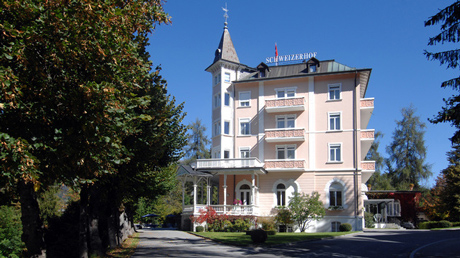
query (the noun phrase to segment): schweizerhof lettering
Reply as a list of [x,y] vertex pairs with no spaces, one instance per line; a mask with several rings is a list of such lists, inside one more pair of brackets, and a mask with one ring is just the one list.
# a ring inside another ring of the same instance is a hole
[[277,57],[268,57],[266,58],[266,62],[267,64],[271,63],[282,62],[290,61],[305,60],[309,59],[313,57],[316,57],[317,53],[318,52],[311,52],[307,53],[298,54],[284,55],[280,55]]

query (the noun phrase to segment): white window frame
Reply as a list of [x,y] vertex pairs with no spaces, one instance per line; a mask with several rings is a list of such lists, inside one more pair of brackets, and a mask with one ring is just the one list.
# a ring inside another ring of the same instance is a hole
[[[339,163],[343,162],[342,149],[342,143],[329,143],[328,146],[328,162],[333,163]],[[337,148],[339,152],[339,159],[337,159]],[[331,152],[334,148],[334,153],[335,154],[331,155]]]
[[[294,160],[296,157],[296,147],[297,147],[294,143],[294,145],[289,144],[287,145],[276,145],[276,159],[283,160]],[[289,151],[293,151],[293,156],[292,158],[288,158]],[[279,154],[279,150],[282,150],[284,158],[280,158]]]
[[214,108],[217,108],[221,106],[221,94],[219,93],[217,94],[215,94],[214,97]]
[[[328,100],[333,100],[331,101],[337,100],[341,100],[342,98],[342,87],[341,83],[336,83],[338,84],[329,84],[328,87]],[[334,93],[331,99],[331,94],[332,90]],[[338,90],[338,98],[336,97],[337,93],[336,93]]]
[[[251,105],[250,101],[251,99],[251,91],[241,91],[243,92],[239,92],[239,106],[242,107],[250,107]],[[242,97],[247,94],[249,95],[247,99]]]
[[[329,205],[332,206],[342,206],[343,208],[344,201],[343,196],[344,198],[344,194],[343,185],[342,185],[338,182],[334,182],[330,185],[329,190]],[[340,194],[340,202],[338,202],[338,197]],[[336,186],[338,187],[333,187]]]
[[[342,112],[328,112],[328,131],[342,131]],[[331,123],[331,119],[333,119],[334,117],[334,121],[335,122]],[[338,124],[337,121],[337,117],[338,119]]]
[[[295,128],[296,124],[296,115],[277,115],[276,118],[276,128],[280,129],[291,128]],[[291,127],[287,126],[290,120],[294,121],[293,122],[293,126]],[[283,120],[283,127],[280,127],[278,122],[280,121],[278,120]]]
[[[250,156],[250,147],[241,147],[239,148],[240,152],[240,158],[249,158]],[[242,154],[244,153],[247,153],[247,157],[244,157],[246,156]]]
[[228,82],[227,83],[231,82],[231,74],[227,72],[225,72],[224,75],[224,82]]
[[227,93],[227,91],[224,95],[224,105],[226,106],[230,106],[231,98],[231,97],[230,93]]
[[[251,135],[251,125],[250,118],[240,118],[239,121],[239,134],[240,136],[244,136]],[[248,128],[247,132],[244,132],[243,134],[243,123],[248,124],[247,128]]]
[[231,131],[230,121],[229,120],[225,120],[224,123],[224,134],[229,135],[230,135]]
[[[298,87],[288,87],[284,88],[279,88],[275,89],[276,93],[276,97],[277,99],[294,98],[296,97],[296,88]],[[280,97],[279,95],[282,91],[283,96]],[[288,96],[289,95],[291,96]]]
[[[287,188],[286,184],[282,183],[278,183],[276,186],[276,196],[277,206],[287,206],[286,197],[286,192]],[[278,187],[279,185],[283,185],[284,187],[283,189],[279,189]]]
[[214,122],[213,126],[213,130],[214,136],[217,136],[221,134],[221,127],[220,120],[215,122]]

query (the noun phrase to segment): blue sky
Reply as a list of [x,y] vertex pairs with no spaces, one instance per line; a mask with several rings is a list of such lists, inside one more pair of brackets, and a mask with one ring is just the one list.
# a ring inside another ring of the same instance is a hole
[[167,80],[169,93],[176,98],[178,103],[185,102],[186,117],[183,123],[188,124],[199,117],[207,127],[210,136],[211,118],[211,75],[204,71],[212,62],[223,31],[224,15],[222,8],[226,3],[229,11],[228,26],[240,62],[249,66],[256,66],[266,58],[274,55],[275,42],[277,43],[279,55],[316,52],[319,60],[335,59],[339,63],[358,68],[373,68],[366,96],[375,98],[375,108],[368,127],[382,132],[384,136],[381,141],[379,151],[386,157],[385,147],[390,143],[397,120],[401,119],[401,109],[412,104],[416,109],[416,113],[426,125],[425,141],[427,148],[427,162],[432,164],[433,178],[424,183],[430,187],[439,172],[447,166],[446,152],[450,150],[450,138],[455,130],[448,124],[431,124],[426,119],[434,117],[443,105],[442,99],[450,96],[456,92],[449,89],[441,89],[440,85],[442,81],[458,76],[458,71],[448,70],[436,61],[428,61],[423,54],[424,49],[434,51],[453,46],[427,47],[428,38],[440,32],[438,26],[424,28],[424,21],[454,1],[439,0],[435,1],[424,0],[374,1],[365,0],[345,1],[341,0],[321,1],[289,0],[290,1],[202,0],[197,1],[171,0],[164,4],[165,11],[172,17],[172,24],[158,26],[150,39],[149,51],[154,65],[161,65],[163,77]]

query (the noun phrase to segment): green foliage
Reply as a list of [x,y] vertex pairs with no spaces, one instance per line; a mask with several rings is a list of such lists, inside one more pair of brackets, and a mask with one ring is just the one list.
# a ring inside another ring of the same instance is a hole
[[305,231],[311,221],[318,220],[322,219],[325,215],[325,210],[323,204],[319,199],[321,195],[317,192],[313,192],[311,195],[304,193],[301,195],[297,193],[290,199],[288,207],[292,214],[293,220],[297,223],[299,227],[301,232]]
[[263,217],[258,219],[258,222],[265,231],[270,231],[275,230],[276,226],[276,222],[274,218],[272,217]]
[[374,228],[374,223],[373,214],[369,212],[365,212],[364,216],[365,222],[365,227],[368,228]]
[[[459,36],[458,32],[459,28],[459,18],[458,11],[460,8],[460,1],[456,1],[429,18],[425,23],[425,26],[432,26],[440,24],[440,33],[429,39],[428,45],[433,46],[446,43],[456,45],[459,41]],[[460,103],[460,96],[458,94],[443,100],[445,101],[445,105],[430,122],[435,123],[449,123],[457,128],[457,130],[451,139],[453,144],[460,144],[460,109],[458,108]],[[430,52],[425,50],[425,55],[428,60],[438,60],[441,65],[447,65],[447,68],[457,69],[459,66],[459,58],[460,50],[458,47],[453,49],[447,50],[445,48],[441,48],[439,52]],[[460,91],[460,77],[445,80],[441,85],[442,88],[451,87],[453,90]]]
[[194,229],[196,229],[196,232],[204,232],[204,227],[202,226],[198,226]]
[[267,235],[276,235],[277,231],[275,230],[265,230],[267,233]]
[[452,227],[460,227],[460,222],[452,222]]
[[418,224],[419,229],[423,229],[440,228],[448,228],[453,226],[453,224],[451,222],[444,220],[440,221],[432,221],[422,222]]
[[207,129],[205,125],[203,125],[200,119],[196,117],[196,121],[191,123],[188,127],[191,131],[187,137],[187,146],[185,147],[185,151],[187,159],[183,162],[188,165],[198,159],[205,159],[211,157],[209,147],[210,141],[205,133]]
[[426,150],[424,138],[426,124],[420,121],[420,117],[415,115],[415,109],[412,107],[402,109],[401,111],[403,118],[396,122],[396,127],[393,133],[392,141],[388,147],[387,145],[387,150],[389,157],[386,161],[388,172],[392,186],[399,190],[408,190],[410,184],[414,184],[416,190],[420,188],[420,181],[427,179],[431,176],[431,165],[425,163],[426,157]]
[[20,257],[24,247],[24,244],[21,240],[22,229],[20,208],[14,206],[0,206],[0,257],[9,257],[11,258]]
[[287,207],[283,206],[278,206],[277,208],[276,206],[277,213],[275,217],[275,220],[276,224],[281,225],[287,225],[293,223],[294,221],[292,217],[293,215],[292,213]]
[[395,189],[391,185],[390,180],[387,173],[382,173],[385,159],[381,156],[378,150],[381,138],[383,137],[383,133],[377,131],[374,136],[374,140],[364,160],[375,160],[375,171],[366,183],[370,186],[372,190],[386,190]]
[[342,232],[347,232],[352,230],[352,225],[348,223],[342,223],[341,225],[340,223],[339,230]]

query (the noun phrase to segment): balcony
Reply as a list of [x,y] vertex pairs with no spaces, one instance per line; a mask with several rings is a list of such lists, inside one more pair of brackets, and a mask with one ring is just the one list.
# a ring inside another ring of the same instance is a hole
[[285,160],[274,159],[272,160],[265,160],[265,169],[268,171],[304,171],[306,167],[306,163],[305,160],[301,159]]
[[305,129],[303,128],[285,128],[281,129],[266,129],[265,132],[265,141],[270,143],[277,142],[301,142],[305,141]]
[[263,168],[264,164],[258,160],[258,158],[253,157],[251,158],[246,158],[224,159],[200,159],[196,161],[196,170],[202,170],[218,172],[227,172],[229,171],[236,172],[236,170],[243,174],[247,172],[254,172],[260,174],[266,174]]
[[365,184],[375,171],[375,161],[369,160],[365,160],[367,161],[361,161],[362,172],[362,180],[361,182]]
[[367,130],[361,130],[361,155],[362,159],[364,159],[368,152],[374,140],[374,135],[375,131],[374,129],[371,129]]
[[[217,214],[222,215],[258,215],[258,210],[259,210],[258,206],[252,205],[210,205],[216,212]],[[207,206],[204,204],[197,204],[195,210],[193,209],[193,205],[187,205],[183,206],[183,213],[186,214],[190,214],[199,215],[201,209],[206,209]]]
[[305,101],[304,97],[299,97],[295,98],[291,98],[273,99],[267,99],[265,102],[265,108],[268,114],[269,113],[287,112],[298,111],[304,111],[305,109]]
[[366,129],[373,111],[374,107],[374,98],[367,98],[365,99],[361,99],[360,104],[361,125],[361,129]]

